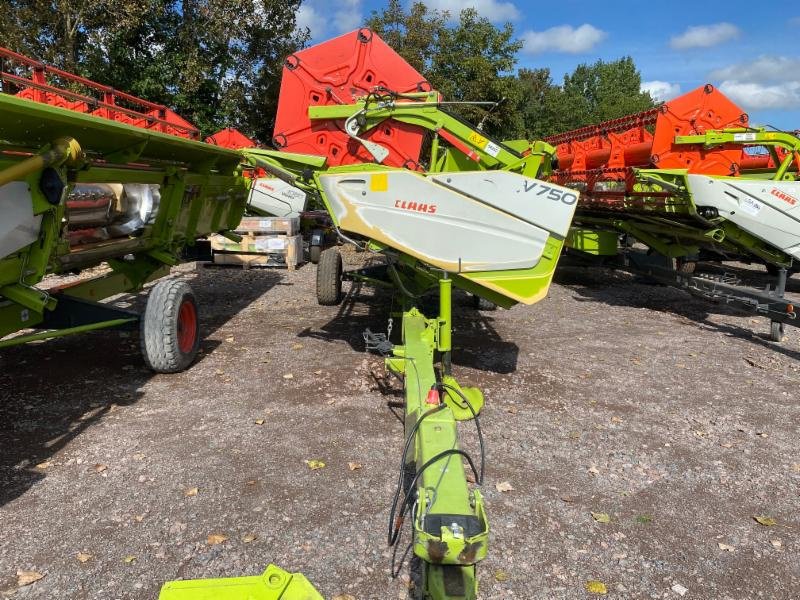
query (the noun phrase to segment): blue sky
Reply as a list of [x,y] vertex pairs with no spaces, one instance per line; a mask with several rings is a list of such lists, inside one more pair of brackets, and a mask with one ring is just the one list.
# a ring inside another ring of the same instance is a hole
[[[695,2],[680,0],[653,2],[631,1],[595,2],[572,0],[533,3],[528,0],[424,0],[429,7],[457,14],[462,8],[473,7],[482,15],[499,24],[512,22],[517,37],[526,43],[518,58],[520,67],[549,67],[556,82],[580,63],[631,55],[640,69],[645,86],[654,96],[665,100],[709,82],[717,86],[750,114],[752,123],[768,124],[783,129],[800,129],[800,52],[796,42],[800,34],[800,8],[795,13],[781,14],[774,2],[745,2],[740,0]],[[310,28],[315,42],[357,28],[370,12],[385,5],[385,0],[305,0],[298,14],[298,22]]]

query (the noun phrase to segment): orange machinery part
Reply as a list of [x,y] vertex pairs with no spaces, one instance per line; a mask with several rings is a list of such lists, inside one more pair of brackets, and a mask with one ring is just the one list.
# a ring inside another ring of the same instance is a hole
[[[193,125],[165,106],[147,101],[29,58],[0,46],[0,81],[5,92],[9,88],[18,89],[16,96],[104,118],[189,139],[199,139],[201,133]],[[86,92],[80,93],[61,87],[70,84],[78,86]]]
[[[371,30],[363,28],[297,52],[285,60],[273,139],[274,147],[293,152],[326,156],[329,166],[374,162],[373,158],[361,144],[349,137],[343,128],[343,121],[310,122],[308,108],[315,105],[350,104],[378,87],[401,93],[428,91],[432,88],[420,74]],[[421,128],[391,120],[387,120],[364,134],[364,138],[377,143],[389,150],[389,155],[383,163],[387,166],[417,168],[425,132]]]
[[257,145],[253,140],[243,134],[237,129],[229,127],[221,130],[203,140],[207,143],[230,149],[253,148]]
[[593,183],[599,180],[614,181],[630,180],[631,168],[681,168],[693,173],[721,175],[736,174],[742,167],[752,168],[763,161],[762,157],[745,156],[740,146],[705,149],[700,146],[673,144],[676,136],[703,134],[708,130],[748,126],[748,115],[723,94],[710,85],[706,85],[647,111],[549,137],[547,141],[557,147],[558,166],[554,177],[561,183],[581,181]]

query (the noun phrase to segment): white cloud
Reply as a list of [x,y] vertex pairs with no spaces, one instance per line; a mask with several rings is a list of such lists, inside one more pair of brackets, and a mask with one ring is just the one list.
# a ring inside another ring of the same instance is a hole
[[714,80],[732,80],[758,82],[784,81],[793,77],[800,78],[800,58],[762,55],[752,61],[731,65],[711,72],[710,77]]
[[769,109],[800,109],[800,58],[793,57],[762,55],[752,60],[730,65],[713,71],[708,75],[712,82],[720,82],[718,88],[746,110]]
[[676,83],[671,83],[664,81],[654,80],[652,81],[642,82],[640,89],[643,92],[648,92],[653,99],[657,101],[667,101],[679,95],[681,91],[680,85]]
[[[335,4],[336,8],[332,16],[332,20],[334,32],[338,34],[348,32],[358,28],[361,24],[363,20],[361,12],[361,0],[338,0]],[[326,3],[328,7],[331,5]]]
[[702,48],[715,46],[722,43],[739,37],[742,34],[738,27],[730,23],[724,22],[714,24],[699,26],[691,26],[682,34],[671,38],[670,44],[672,48],[681,50],[693,48]]
[[319,34],[325,30],[325,21],[313,6],[307,3],[303,3],[299,8],[296,14],[296,25],[297,29],[302,29],[307,28],[310,30],[312,37],[321,35]]
[[493,0],[423,0],[424,4],[432,9],[449,12],[452,19],[457,19],[461,11],[470,8],[474,8],[480,16],[484,17],[495,23],[501,22],[514,21],[520,18],[521,14],[517,7],[512,2]]
[[800,82],[794,81],[770,85],[761,83],[743,82],[735,81],[723,81],[719,88],[735,102],[749,110],[756,109],[795,109],[800,108]]
[[322,0],[306,0],[301,5],[296,14],[296,28],[301,29],[308,27],[313,41],[318,42],[324,41],[328,37],[348,32],[357,29],[363,21],[362,8],[362,0],[339,0],[335,5],[335,9],[331,10],[330,4]]
[[607,37],[607,33],[589,24],[584,24],[576,28],[569,25],[558,26],[542,31],[527,31],[521,36],[524,42],[523,53],[536,54],[547,52],[557,52],[575,54],[587,52]]

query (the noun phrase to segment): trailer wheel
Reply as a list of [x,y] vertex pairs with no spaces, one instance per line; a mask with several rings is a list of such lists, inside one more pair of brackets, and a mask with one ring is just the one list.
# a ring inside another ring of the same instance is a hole
[[322,247],[318,245],[312,245],[309,249],[309,259],[312,264],[319,264],[320,258],[322,251]]
[[319,261],[317,265],[316,290],[317,298],[319,305],[328,306],[338,305],[342,299],[342,274],[343,268],[342,259],[339,250],[335,247],[331,247],[321,252]]
[[200,339],[197,305],[193,292],[187,283],[173,278],[157,283],[150,293],[140,325],[140,338],[142,354],[148,367],[157,372],[164,373],[174,373],[184,370],[192,363],[198,352]]
[[770,328],[770,339],[775,342],[782,342],[785,337],[785,332],[784,323],[781,322],[771,321]]

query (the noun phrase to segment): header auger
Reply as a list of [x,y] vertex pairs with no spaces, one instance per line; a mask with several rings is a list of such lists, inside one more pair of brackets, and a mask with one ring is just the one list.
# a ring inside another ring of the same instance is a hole
[[585,182],[586,202],[604,196],[604,191],[597,188],[597,184],[606,181],[630,181],[633,168],[686,169],[695,173],[734,175],[737,171],[741,152],[736,149],[707,153],[696,147],[675,147],[675,137],[732,127],[747,127],[749,117],[713,86],[707,85],[649,110],[549,137],[547,141],[557,147],[557,167],[554,174],[557,180],[571,183],[579,181]]

